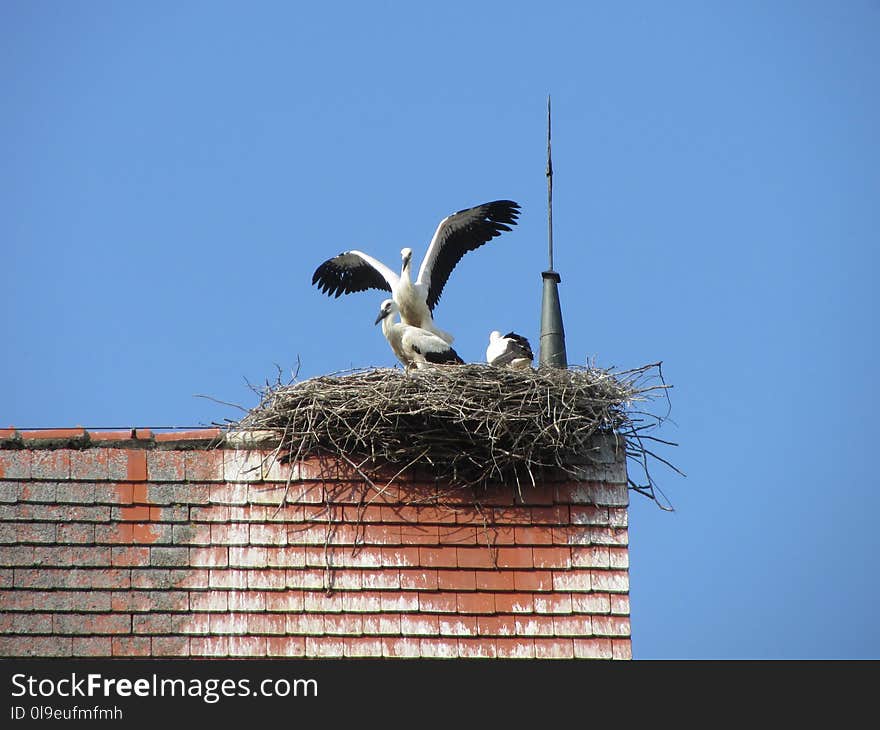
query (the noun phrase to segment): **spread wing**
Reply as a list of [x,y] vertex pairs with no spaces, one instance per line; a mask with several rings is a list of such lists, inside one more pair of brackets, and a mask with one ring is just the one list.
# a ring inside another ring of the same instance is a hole
[[322,263],[316,270],[312,278],[312,284],[318,285],[319,289],[330,296],[339,297],[340,295],[372,289],[378,289],[391,292],[398,280],[398,276],[381,262],[359,251],[351,250],[342,253]]
[[432,310],[439,300],[445,285],[452,271],[465,254],[481,246],[516,224],[520,206],[511,200],[498,200],[456,212],[442,220],[438,226],[419,269],[417,283],[425,287],[427,306]]

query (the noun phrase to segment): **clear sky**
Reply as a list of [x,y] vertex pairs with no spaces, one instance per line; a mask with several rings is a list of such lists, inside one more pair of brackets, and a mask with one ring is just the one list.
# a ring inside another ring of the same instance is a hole
[[625,369],[660,360],[672,389],[672,420],[656,434],[681,444],[664,452],[688,477],[660,467],[655,476],[677,510],[671,514],[633,493],[630,519],[633,650],[636,658],[880,658],[878,536],[880,485],[871,451],[877,448],[877,250],[880,213],[880,2],[842,2],[342,2],[63,2],[0,1],[0,284],[3,294],[0,426],[198,426],[241,415],[199,394],[251,408],[258,400],[249,388],[301,363],[300,377],[396,362],[374,321],[383,294],[373,291],[330,300],[309,283],[316,265],[346,248],[361,248],[396,267],[401,246],[415,248],[417,261],[442,216],[485,201],[508,197],[523,205],[520,226],[462,259],[434,313],[466,361],[482,360],[490,329],[517,330],[537,344],[542,269],[546,267],[545,104],[553,98],[554,231],[569,362]]

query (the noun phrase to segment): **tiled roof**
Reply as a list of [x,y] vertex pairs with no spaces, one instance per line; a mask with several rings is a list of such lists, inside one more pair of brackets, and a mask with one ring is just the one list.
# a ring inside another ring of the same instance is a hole
[[163,433],[137,429],[108,432],[83,430],[0,431],[0,655],[123,656],[204,656],[630,658],[626,481],[623,457],[575,483],[545,475],[538,485],[498,485],[483,491],[453,490],[417,473],[370,483],[346,463],[313,458],[292,466],[276,464],[269,451],[229,449],[218,429]]

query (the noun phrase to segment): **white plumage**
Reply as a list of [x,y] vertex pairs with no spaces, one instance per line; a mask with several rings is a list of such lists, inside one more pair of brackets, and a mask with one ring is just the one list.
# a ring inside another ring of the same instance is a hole
[[411,272],[412,248],[401,249],[402,265],[399,276],[380,261],[358,250],[346,251],[320,265],[314,273],[312,281],[321,291],[333,296],[371,289],[378,289],[390,292],[400,311],[400,316],[403,323],[430,331],[448,343],[453,341],[453,336],[435,326],[432,314],[450,274],[464,254],[481,246],[516,224],[520,205],[510,200],[498,200],[456,212],[446,217],[439,223],[420,266],[416,281],[412,280]]
[[399,313],[399,306],[391,299],[387,299],[382,302],[375,324],[381,322],[384,335],[396,356],[407,369],[413,367],[424,368],[434,364],[463,364],[463,361],[449,344],[434,333],[422,328],[394,321],[394,315]]
[[514,369],[526,369],[530,367],[534,357],[528,340],[524,337],[513,332],[508,333],[502,336],[499,331],[491,331],[489,339],[489,344],[486,351],[486,359],[489,364],[499,366],[508,366]]

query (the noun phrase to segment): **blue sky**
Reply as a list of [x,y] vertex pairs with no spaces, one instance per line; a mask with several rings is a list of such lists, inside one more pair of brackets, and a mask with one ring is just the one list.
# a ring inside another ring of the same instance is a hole
[[880,227],[880,2],[467,3],[65,2],[4,0],[0,5],[0,235],[3,299],[0,422],[3,426],[196,426],[240,415],[196,393],[252,407],[257,397],[247,388],[301,362],[300,377],[396,363],[374,320],[382,294],[372,292],[329,300],[309,284],[316,265],[346,248],[361,248],[394,265],[404,245],[420,254],[443,215],[489,200],[511,197],[523,206],[520,226],[461,261],[434,315],[466,360],[482,360],[490,329],[518,330],[537,343],[542,269],[546,267],[545,102],[554,98],[554,230],[569,363],[628,368],[660,360],[672,389],[672,420],[656,434],[681,444],[664,452],[688,477],[660,468],[656,477],[677,510],[670,514],[634,494],[630,518],[633,649],[636,658],[880,658],[878,551],[879,482],[870,455],[877,442],[877,246]]

